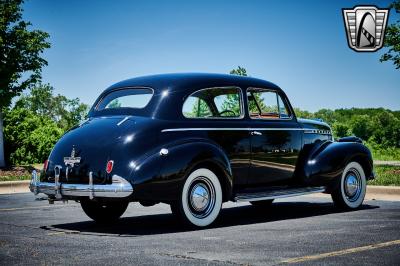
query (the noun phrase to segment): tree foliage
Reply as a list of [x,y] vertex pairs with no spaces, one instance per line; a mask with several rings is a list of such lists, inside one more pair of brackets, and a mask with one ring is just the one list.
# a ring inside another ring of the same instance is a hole
[[40,56],[45,49],[50,47],[48,40],[49,34],[39,30],[29,30],[30,22],[22,21],[22,10],[21,6],[24,0],[0,0],[0,110],[10,105],[12,98],[20,94],[23,90],[28,88],[37,82],[41,77],[41,70],[43,66],[47,65],[47,61]]
[[7,157],[12,164],[26,164],[42,162],[48,157],[52,148],[58,139],[60,138],[64,131],[53,121],[47,117],[43,116],[40,116],[29,110],[21,108],[15,108],[5,112],[4,123],[4,134],[6,141],[6,146],[5,148]]
[[244,68],[240,66],[239,65],[236,69],[232,69],[230,72],[230,74],[242,76],[248,76],[247,74],[247,70]]
[[[384,46],[389,48],[389,50],[385,53],[384,53],[380,59],[381,62],[386,61],[392,61],[396,68],[396,69],[400,69],[400,19],[394,23],[388,26],[386,30],[385,37],[384,42],[385,40]],[[400,0],[395,0],[390,6],[390,8],[393,8],[397,14],[400,14]]]
[[39,84],[38,86],[31,89],[30,93],[22,96],[17,100],[13,108],[6,109],[4,116],[4,131],[6,156],[12,164],[26,164],[43,162],[49,155],[52,148],[63,133],[83,120],[88,110],[88,106],[80,102],[79,99],[69,99],[61,95],[54,95],[54,88],[47,84]]
[[80,102],[78,98],[71,99],[59,94],[54,96],[54,88],[48,84],[43,84],[39,83],[37,86],[31,89],[29,94],[21,96],[16,102],[14,108],[24,108],[31,111],[37,115],[46,117],[55,122],[58,126],[64,130],[66,130],[72,127],[84,119],[88,111],[88,106]]
[[322,109],[314,113],[312,113],[295,109],[296,115],[297,117],[321,119],[331,125],[335,136],[338,137],[342,137],[352,135],[359,137],[365,141],[379,145],[382,148],[400,148],[400,111],[393,111],[381,108],[352,108],[350,109],[338,109],[336,110]]

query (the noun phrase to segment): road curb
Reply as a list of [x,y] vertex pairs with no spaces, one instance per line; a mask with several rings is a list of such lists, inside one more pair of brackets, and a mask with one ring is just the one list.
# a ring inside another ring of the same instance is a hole
[[396,195],[400,196],[400,186],[367,186],[367,193],[376,194],[395,195]]
[[4,181],[0,182],[0,194],[4,194],[21,193],[29,192],[30,191],[29,188],[30,180],[24,180],[20,181]]

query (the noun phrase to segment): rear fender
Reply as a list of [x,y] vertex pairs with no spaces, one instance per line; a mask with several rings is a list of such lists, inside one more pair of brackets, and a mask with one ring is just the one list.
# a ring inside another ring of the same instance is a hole
[[133,180],[134,190],[134,197],[141,200],[151,199],[152,200],[156,199],[159,201],[171,201],[179,198],[181,188],[187,175],[196,168],[201,166],[210,168],[219,178],[224,191],[224,199],[228,200],[231,196],[233,179],[229,160],[223,150],[213,143],[203,140],[194,140],[175,143],[171,143],[160,148],[168,149],[168,154],[161,155],[159,151],[144,160],[138,164],[132,174],[131,180]]
[[349,162],[354,161],[360,163],[364,170],[367,179],[373,179],[373,163],[371,153],[367,147],[358,142],[339,142],[325,141],[317,144],[312,148],[302,161],[303,165],[301,173],[302,183],[315,186],[323,186],[330,185],[336,177],[340,177],[345,167]]

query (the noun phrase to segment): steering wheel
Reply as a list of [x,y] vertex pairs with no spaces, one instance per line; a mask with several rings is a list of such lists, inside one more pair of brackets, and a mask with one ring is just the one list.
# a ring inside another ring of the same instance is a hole
[[221,112],[220,111],[219,115],[222,116],[222,114],[227,113],[232,113],[234,117],[235,115],[236,117],[236,113],[234,111],[230,110],[225,110]]

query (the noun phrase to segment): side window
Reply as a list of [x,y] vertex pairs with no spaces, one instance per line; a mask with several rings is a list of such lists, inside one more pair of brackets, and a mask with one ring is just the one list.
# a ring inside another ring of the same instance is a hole
[[183,105],[182,112],[185,117],[190,118],[239,118],[243,115],[242,109],[241,92],[239,88],[231,87],[226,87],[222,88],[217,88],[203,89],[196,92],[190,95],[186,100]]
[[250,88],[247,92],[248,103],[249,109],[249,114],[252,119],[270,119],[289,118],[289,114],[288,109],[279,95],[274,91],[260,89],[256,89]]
[[279,107],[279,112],[280,118],[288,118],[290,117],[289,112],[287,107],[280,96],[278,95],[277,94]]
[[183,106],[183,113],[185,117],[190,118],[204,118],[212,116],[212,114],[210,109],[206,102],[202,99],[197,97],[191,96],[190,96],[185,102]]

